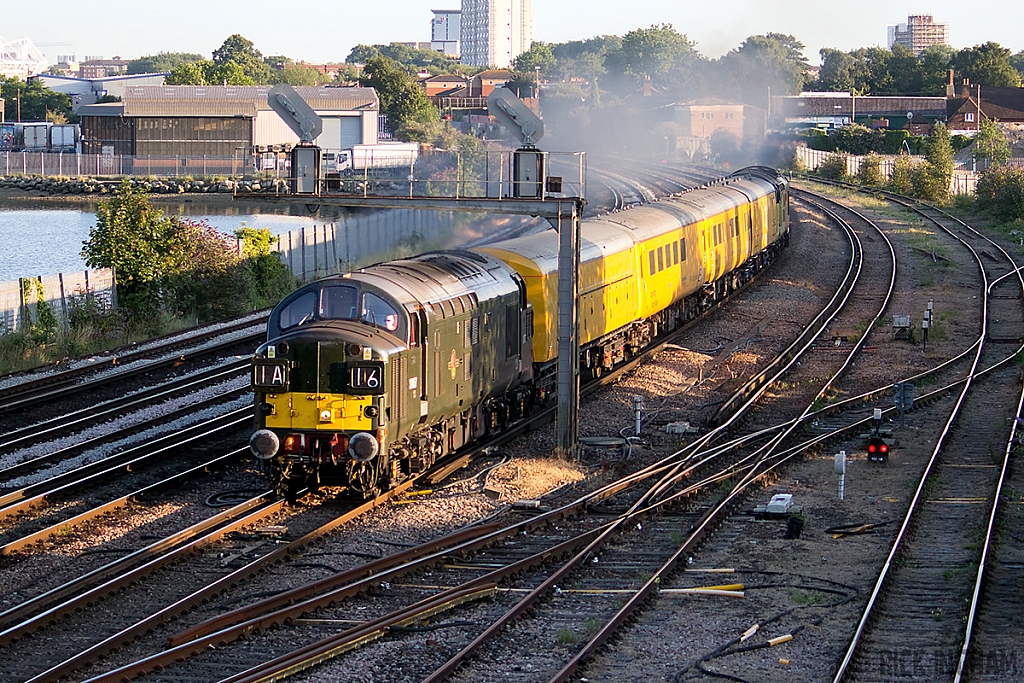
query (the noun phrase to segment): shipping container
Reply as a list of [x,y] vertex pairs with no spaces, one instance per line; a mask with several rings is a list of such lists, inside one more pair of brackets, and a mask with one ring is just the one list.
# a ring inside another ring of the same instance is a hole
[[49,145],[49,131],[52,125],[49,123],[28,123],[23,125],[23,149],[30,151],[45,151]]
[[5,123],[0,125],[0,150],[15,150],[21,148],[23,139],[22,134],[21,125],[14,123]]
[[76,124],[56,124],[51,127],[50,132],[50,151],[77,151],[80,138],[79,126]]

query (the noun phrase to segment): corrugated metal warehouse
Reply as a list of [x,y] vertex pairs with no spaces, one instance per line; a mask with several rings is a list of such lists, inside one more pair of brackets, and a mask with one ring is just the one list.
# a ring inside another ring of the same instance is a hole
[[[126,88],[122,102],[81,106],[83,152],[87,154],[110,154],[138,156],[203,158],[228,158],[241,154],[251,154],[254,147],[298,143],[298,138],[276,112],[270,109],[267,94],[271,86],[140,86]],[[374,89],[358,87],[302,86],[295,89],[323,120],[323,132],[315,142],[325,150],[347,149],[356,144],[373,144],[377,143],[379,101]]]

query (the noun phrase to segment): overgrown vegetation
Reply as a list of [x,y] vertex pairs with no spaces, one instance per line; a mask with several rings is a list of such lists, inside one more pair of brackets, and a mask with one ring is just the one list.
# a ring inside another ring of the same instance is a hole
[[150,205],[147,194],[124,181],[113,198],[99,203],[96,223],[83,247],[83,257],[91,268],[114,268],[117,281],[117,306],[91,292],[68,296],[66,321],[63,325],[43,296],[40,281],[23,279],[24,300],[34,303],[25,315],[22,329],[0,335],[0,373],[11,372],[111,348],[181,328],[241,314],[272,305],[296,286],[296,280],[270,249],[274,238],[268,230],[243,226],[232,236],[222,234],[206,222],[166,216]]
[[118,285],[118,301],[136,324],[145,325],[146,321],[158,321],[163,317],[182,318],[200,323],[235,315],[271,304],[294,287],[294,279],[270,251],[272,237],[268,231],[244,227],[232,237],[220,233],[206,222],[167,216],[150,205],[147,193],[124,181],[113,198],[100,203],[97,209],[97,224],[91,230],[82,252],[87,265],[94,268],[114,268]]

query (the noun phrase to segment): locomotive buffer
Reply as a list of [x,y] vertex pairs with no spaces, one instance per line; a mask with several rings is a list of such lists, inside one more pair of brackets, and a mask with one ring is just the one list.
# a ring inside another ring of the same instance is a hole
[[561,179],[547,176],[546,154],[534,146],[543,135],[543,122],[517,97],[505,88],[496,88],[488,98],[488,109],[523,145],[514,152],[510,197],[502,198],[356,196],[321,194],[320,189],[320,148],[312,144],[322,129],[322,122],[305,101],[289,86],[280,84],[268,93],[269,104],[300,138],[301,143],[292,150],[292,179],[296,194],[271,196],[247,196],[246,201],[263,200],[309,205],[312,196],[319,205],[396,209],[408,209],[479,212],[545,217],[559,233],[558,326],[559,348],[557,370],[557,431],[556,452],[561,457],[576,459],[578,452],[579,371],[578,304],[581,216],[585,201],[583,197],[546,198],[545,192],[561,193]]

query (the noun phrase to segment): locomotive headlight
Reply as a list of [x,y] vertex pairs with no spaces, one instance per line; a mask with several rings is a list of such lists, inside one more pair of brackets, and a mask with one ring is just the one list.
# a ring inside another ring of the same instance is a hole
[[280,446],[280,442],[278,437],[274,432],[264,429],[251,434],[249,445],[252,452],[258,457],[262,459],[269,459],[276,455]]
[[324,409],[320,411],[319,418],[320,422],[328,423],[332,421],[332,413],[330,409]]
[[365,432],[360,432],[351,437],[349,444],[349,454],[355,460],[362,462],[368,462],[377,456],[380,450],[380,446],[376,438],[370,434]]

